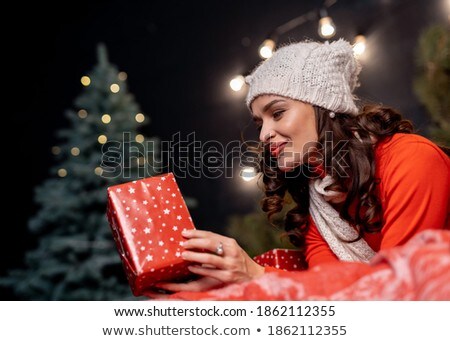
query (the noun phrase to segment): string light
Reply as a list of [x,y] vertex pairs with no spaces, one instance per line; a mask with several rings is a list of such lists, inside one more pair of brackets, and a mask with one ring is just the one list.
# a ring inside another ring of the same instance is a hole
[[145,141],[143,140],[145,140],[143,135],[141,134],[137,134],[135,138],[136,142],[141,143]]
[[247,181],[247,182],[252,180],[256,177],[257,173],[254,167],[245,167],[240,173],[241,178],[245,181]]
[[51,149],[52,154],[55,155],[59,155],[61,152],[61,148],[57,146],[53,146]]
[[127,79],[127,73],[125,72],[119,72],[118,77],[119,80],[124,81]]
[[73,147],[71,150],[71,154],[74,156],[78,156],[80,153],[80,149],[77,147]]
[[266,39],[261,45],[259,49],[259,54],[262,58],[266,59],[271,58],[275,49],[276,45],[275,41],[271,39]]
[[325,39],[328,39],[334,36],[336,32],[336,27],[332,19],[327,15],[324,16],[319,19],[319,27],[318,32],[321,37]]
[[78,111],[78,116],[82,119],[86,118],[88,115],[87,111],[83,109],[82,109]]
[[112,85],[111,83],[110,90],[113,93],[118,93],[120,90],[120,86],[118,84],[114,83]]
[[231,89],[236,92],[240,91],[243,87],[245,83],[245,78],[241,75],[237,75],[239,76],[236,76],[231,80],[229,84]]
[[91,81],[89,77],[88,76],[85,76],[81,77],[81,83],[82,85],[87,87],[88,86],[90,85]]
[[107,141],[107,137],[104,135],[100,135],[98,138],[98,142],[101,144],[105,144]]
[[63,177],[67,176],[67,172],[66,169],[62,168],[60,168],[57,172],[57,173],[59,177]]
[[353,50],[356,56],[359,57],[363,55],[365,51],[366,47],[366,39],[364,35],[357,35],[355,38],[353,48]]
[[104,114],[101,119],[104,124],[109,124],[111,121],[111,116],[108,114]]
[[145,118],[145,116],[141,113],[139,113],[135,115],[135,120],[139,123],[140,123],[144,122]]
[[101,176],[103,172],[103,169],[100,167],[96,167],[94,171],[96,175]]

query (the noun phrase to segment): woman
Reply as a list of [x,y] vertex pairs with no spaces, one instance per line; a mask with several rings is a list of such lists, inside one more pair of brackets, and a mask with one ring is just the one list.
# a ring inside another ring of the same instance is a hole
[[[286,214],[285,228],[292,243],[303,251],[309,267],[327,262],[346,261],[368,262],[380,250],[403,244],[423,229],[447,229],[450,185],[449,175],[450,163],[448,156],[431,141],[412,133],[412,125],[392,109],[377,105],[365,106],[360,112],[355,104],[353,93],[358,84],[359,67],[349,43],[340,40],[332,43],[302,42],[280,48],[272,57],[258,66],[246,80],[249,85],[247,104],[260,133],[259,137],[264,147],[261,152],[261,169],[265,192],[262,207],[269,217],[281,211],[287,192],[297,205]],[[183,258],[199,264],[190,267],[190,271],[201,276],[199,280],[187,283],[161,283],[157,287],[172,291],[203,291],[226,284],[250,280],[275,269],[258,265],[238,245],[235,240],[207,231],[186,231]]]

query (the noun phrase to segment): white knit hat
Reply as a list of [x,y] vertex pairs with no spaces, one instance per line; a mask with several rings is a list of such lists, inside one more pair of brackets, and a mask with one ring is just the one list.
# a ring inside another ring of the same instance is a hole
[[358,86],[358,75],[360,71],[360,66],[354,55],[352,47],[347,41],[341,39],[332,43],[304,42],[296,43],[285,46],[276,51],[271,58],[261,63],[250,75],[246,77],[246,82],[250,85],[246,100],[247,105],[251,110],[251,104],[256,97],[265,94],[272,94],[286,97],[306,102],[339,113],[350,113],[356,115],[358,110],[354,102],[353,90]]

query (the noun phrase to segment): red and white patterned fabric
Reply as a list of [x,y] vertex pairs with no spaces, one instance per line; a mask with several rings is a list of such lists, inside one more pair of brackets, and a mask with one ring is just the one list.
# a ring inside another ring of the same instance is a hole
[[107,215],[125,271],[134,295],[138,296],[145,294],[145,289],[160,281],[179,280],[191,275],[187,267],[189,263],[181,259],[182,245],[184,239],[181,235],[182,230],[195,228],[183,198],[172,173],[108,187],[108,202]]
[[257,279],[240,284],[229,285],[222,288],[201,293],[189,292],[184,292],[171,295],[170,299],[201,300],[450,300],[450,231],[442,230],[425,230],[415,236],[404,245],[380,251],[369,264],[350,262],[335,262],[317,266],[306,271],[294,272],[277,271],[268,273]]

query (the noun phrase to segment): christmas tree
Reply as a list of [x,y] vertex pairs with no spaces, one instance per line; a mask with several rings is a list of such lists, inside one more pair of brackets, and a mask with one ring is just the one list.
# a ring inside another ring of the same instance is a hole
[[420,37],[417,52],[417,73],[414,83],[414,90],[420,101],[424,104],[431,119],[430,135],[432,139],[446,146],[450,146],[450,100],[449,96],[450,86],[450,60],[449,56],[450,44],[450,32],[446,26],[440,25],[433,25],[423,32]]
[[36,189],[35,201],[41,208],[29,222],[29,229],[39,237],[38,247],[26,253],[25,260],[26,268],[11,271],[7,277],[1,279],[0,284],[12,290],[18,299],[45,300],[103,300],[131,298],[131,293],[126,280],[105,215],[106,201],[106,188],[111,185],[130,181],[156,174],[145,159],[156,152],[156,140],[144,142],[144,136],[138,133],[138,129],[148,121],[131,94],[127,92],[126,75],[109,62],[105,45],[98,45],[98,63],[88,75],[81,78],[84,89],[74,103],[75,110],[67,110],[66,115],[70,122],[69,128],[60,131],[58,137],[63,143],[51,149],[58,159],[58,165],[51,170],[52,176]]

